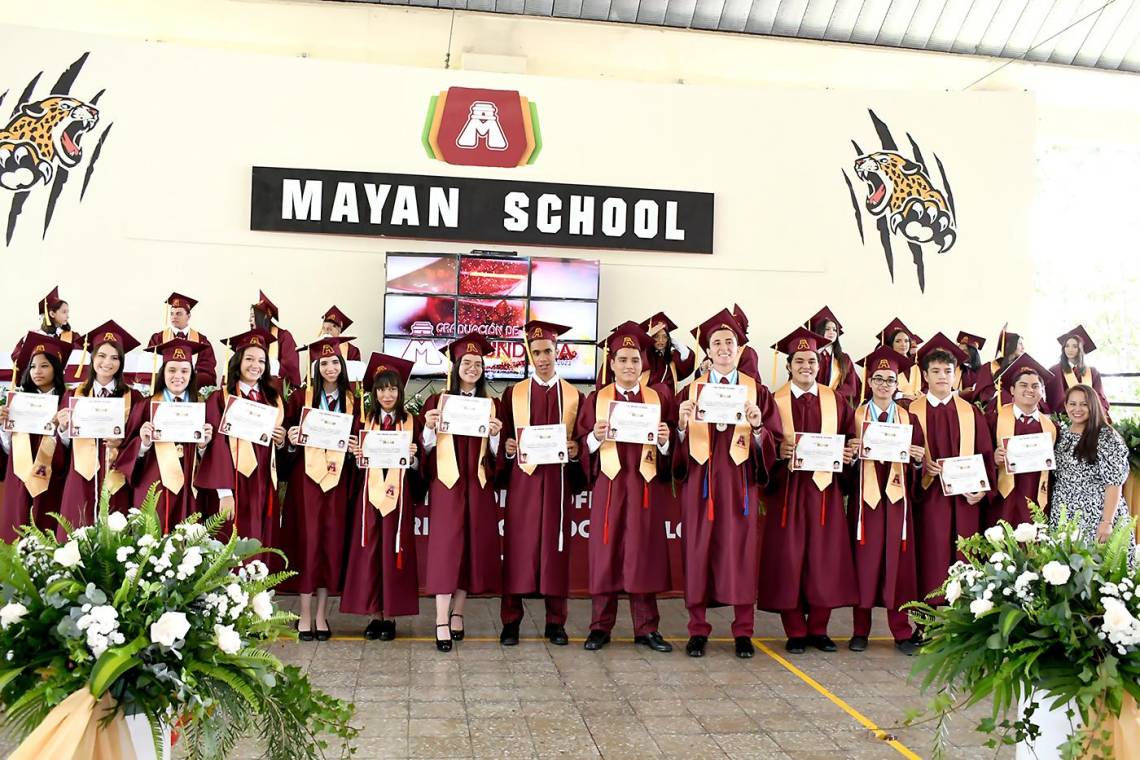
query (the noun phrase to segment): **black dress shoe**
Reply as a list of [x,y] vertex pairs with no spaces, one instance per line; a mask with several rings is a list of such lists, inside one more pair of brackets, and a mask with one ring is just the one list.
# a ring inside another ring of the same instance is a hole
[[828,635],[809,635],[806,639],[807,644],[823,652],[836,652],[838,648],[834,641]]
[[785,649],[786,651],[792,654],[803,654],[806,650],[806,640],[802,637],[791,637],[786,640]]
[[[437,650],[441,652],[449,652],[452,648],[452,642],[450,629],[448,624],[440,624],[436,626],[436,638],[435,642]],[[443,639],[438,638],[438,632],[440,628],[447,630],[449,638]]]
[[[457,629],[453,627],[450,627],[450,632],[452,640],[457,641],[463,641],[465,632],[463,628]],[[450,620],[457,618],[463,621],[463,616],[458,614],[452,613],[449,619],[449,626],[450,624]]]
[[696,635],[690,637],[685,647],[686,654],[691,657],[704,657],[708,637]]
[[912,643],[917,647],[921,648],[925,643],[925,639],[923,634],[921,630],[916,629],[908,641]]
[[564,646],[568,644],[568,636],[563,625],[548,623],[545,628],[544,635],[553,645]]
[[312,626],[303,630],[299,628],[299,622],[297,626],[298,634],[298,640],[306,642],[310,642],[314,640],[314,634]]
[[396,624],[394,620],[382,620],[380,623],[379,640],[384,641],[393,641],[396,637]]
[[502,646],[517,646],[519,643],[519,623],[505,623],[499,638]]
[[867,636],[859,636],[857,635],[850,638],[848,646],[849,650],[856,652],[863,652],[868,648],[869,640]]
[[738,636],[734,638],[735,644],[735,653],[738,658],[746,659],[754,657],[755,649],[750,637],[744,636]]
[[610,642],[611,638],[609,633],[597,630],[591,630],[587,638],[584,643],[584,648],[589,651],[597,651],[601,649]]
[[367,640],[375,640],[380,639],[382,630],[383,630],[384,621],[380,619],[372,619],[363,631],[363,638]]
[[647,635],[634,637],[634,644],[647,646],[655,651],[665,653],[673,651],[672,645],[664,639],[658,631],[654,631]]
[[901,641],[895,641],[895,648],[906,656],[914,656],[920,648],[920,645],[914,642],[913,639],[909,639]]
[[331,633],[331,629],[327,628],[323,629],[317,628],[315,630],[315,637],[317,641],[322,642],[329,641],[332,635]]

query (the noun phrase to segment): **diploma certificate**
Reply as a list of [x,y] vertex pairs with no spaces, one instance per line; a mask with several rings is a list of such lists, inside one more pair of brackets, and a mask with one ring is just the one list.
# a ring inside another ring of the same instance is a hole
[[358,467],[372,469],[406,469],[410,466],[411,458],[410,452],[412,431],[376,431],[362,431],[362,456],[357,459]]
[[947,458],[938,460],[942,467],[941,479],[943,494],[949,496],[989,491],[990,487],[982,455],[978,454],[972,456]]
[[700,422],[731,425],[745,424],[745,407],[748,390],[747,386],[715,383],[697,384],[697,407],[694,418]]
[[661,409],[659,405],[630,402],[610,402],[606,440],[642,444],[656,444]]
[[299,443],[305,447],[344,452],[348,447],[348,439],[351,433],[353,419],[352,415],[309,407],[301,409]]
[[204,440],[205,414],[205,404],[197,402],[151,402],[151,421],[154,429],[153,436],[154,440],[160,442],[187,443],[202,444]]
[[864,421],[862,429],[860,459],[884,462],[895,462],[906,463],[910,461],[909,449],[912,441],[912,424],[895,424],[870,421]]
[[519,465],[565,464],[568,460],[566,425],[560,424],[534,425],[518,428],[516,438],[518,445],[517,461]]
[[47,394],[20,392],[8,392],[7,399],[8,418],[3,429],[10,432],[37,434],[52,434],[54,430],[54,419],[59,407],[60,397],[53,394]]
[[489,422],[493,409],[493,403],[490,398],[453,395],[444,394],[440,397],[439,408],[441,414],[438,433],[476,437],[489,437]]
[[1006,471],[1011,474],[1038,472],[1055,470],[1054,442],[1048,433],[1042,433],[1018,435],[1003,439],[1003,448],[1005,449]]
[[792,463],[792,471],[832,472],[836,473],[842,471],[845,440],[843,435],[835,435],[808,433],[796,433],[796,443]]
[[110,398],[76,397],[69,398],[70,418],[68,436],[74,439],[122,439],[124,435],[126,411],[124,398]]
[[272,437],[277,424],[277,407],[252,401],[236,396],[230,396],[227,401],[219,429],[220,434],[248,441],[258,445],[267,446],[272,442]]

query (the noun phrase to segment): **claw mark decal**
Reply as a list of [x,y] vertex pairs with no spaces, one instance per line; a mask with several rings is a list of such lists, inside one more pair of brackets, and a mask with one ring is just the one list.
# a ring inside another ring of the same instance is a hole
[[69,171],[78,167],[85,159],[84,140],[97,141],[94,154],[87,164],[83,188],[85,192],[110,125],[106,125],[98,136],[87,137],[102,126],[100,111],[95,106],[103,91],[88,100],[71,96],[70,90],[89,56],[85,52],[63,72],[49,92],[38,98],[33,95],[43,73],[39,72],[28,82],[16,103],[7,124],[0,131],[0,198],[5,190],[12,193],[8,216],[6,244],[11,244],[18,220],[30,194],[48,186],[43,232],[46,236]]
[[[900,151],[886,124],[871,110],[870,117],[882,144],[882,150],[865,153],[853,142],[857,155],[853,165],[853,175],[866,187],[865,210],[876,221],[890,276],[894,281],[893,238],[902,238],[912,254],[920,288],[925,291],[925,273],[923,257],[925,250],[934,250],[941,254],[949,251],[957,240],[957,227],[953,196],[941,160],[934,154],[944,189],[936,187],[925,165],[920,147],[911,135],[907,135],[913,156],[909,158]],[[861,240],[863,239],[862,210],[851,191],[851,199]],[[851,177],[844,171],[844,178],[850,192],[852,187]]]

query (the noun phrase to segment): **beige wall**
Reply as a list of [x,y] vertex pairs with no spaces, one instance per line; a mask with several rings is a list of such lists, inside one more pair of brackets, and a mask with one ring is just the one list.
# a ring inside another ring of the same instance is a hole
[[[214,338],[240,330],[258,286],[269,291],[300,340],[316,332],[318,314],[333,300],[358,321],[353,330],[369,348],[379,340],[384,250],[465,250],[463,245],[258,233],[248,231],[249,168],[252,164],[494,177],[712,191],[717,195],[715,256],[577,251],[603,260],[602,325],[665,307],[684,327],[737,299],[751,312],[755,342],[767,344],[826,301],[845,320],[852,354],[870,347],[870,334],[898,312],[920,332],[966,328],[989,335],[1005,320],[1027,321],[1029,301],[1003,296],[1002,286],[1032,266],[1027,211],[1033,195],[1032,149],[1036,138],[1136,139],[1136,77],[1014,64],[976,88],[1003,92],[955,92],[1000,64],[991,60],[661,29],[333,3],[239,2],[221,0],[86,3],[65,0],[40,8],[6,5],[0,20],[42,28],[0,27],[0,88],[18,89],[41,67],[50,78],[85,48],[94,51],[75,92],[108,87],[100,108],[116,125],[86,201],[65,198],[46,240],[33,233],[43,209],[30,203],[8,255],[18,261],[0,285],[0,340],[13,340],[30,323],[36,297],[59,280],[81,328],[113,314],[138,333],[148,333],[160,319],[158,298],[175,287],[203,300],[194,321]],[[959,205],[962,239],[946,256],[928,255],[928,289],[920,296],[908,254],[896,254],[896,283],[888,283],[877,242],[859,243],[840,172],[854,158],[848,139],[873,143],[867,106],[945,160]],[[513,170],[470,170],[429,161],[417,144],[427,97],[441,88],[472,83],[520,90],[539,103],[546,148],[535,166]],[[441,70],[449,32],[454,66],[468,53],[525,57],[527,76]],[[577,128],[586,113],[605,114],[612,126],[601,134]],[[753,144],[728,148],[731,125],[743,126]],[[78,30],[117,38],[71,36]]]

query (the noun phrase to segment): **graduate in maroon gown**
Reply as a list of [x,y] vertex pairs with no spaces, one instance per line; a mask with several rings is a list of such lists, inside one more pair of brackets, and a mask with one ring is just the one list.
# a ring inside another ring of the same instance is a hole
[[[115,322],[108,321],[86,335],[83,342],[89,347],[91,357],[84,382],[78,387],[67,392],[61,405],[59,436],[61,444],[71,450],[70,463],[59,509],[61,516],[74,527],[93,524],[102,492],[109,492],[109,506],[112,511],[125,512],[135,505],[130,479],[133,467],[117,467],[122,444],[134,434],[132,413],[142,402],[142,395],[123,380],[125,355],[139,345],[138,341]],[[70,412],[68,407],[71,397],[123,398],[125,408],[119,437],[102,439],[86,438],[72,439],[69,435]],[[66,534],[62,525],[57,528],[58,537],[62,540]]]
[[857,590],[844,508],[841,478],[843,466],[852,463],[854,447],[848,439],[832,471],[792,470],[797,456],[796,433],[839,435],[851,440],[854,434],[854,412],[832,389],[817,382],[819,349],[828,342],[824,337],[799,327],[773,347],[788,355],[789,382],[772,394],[781,418],[782,439],[779,449],[779,461],[773,469],[767,491],[767,513],[761,553],[758,604],[760,609],[779,612],[787,638],[785,648],[792,653],[803,653],[808,645],[829,653],[838,649],[827,633],[827,625],[833,608],[855,605]]
[[823,336],[830,343],[821,347],[819,354],[820,367],[817,382],[828,386],[853,407],[859,403],[860,385],[858,376],[851,358],[844,352],[840,344],[840,337],[843,333],[843,328],[834,313],[826,305],[803,325],[809,330]]
[[[436,597],[436,646],[441,651],[451,651],[452,641],[464,638],[463,614],[467,594],[499,595],[502,586],[501,541],[498,527],[499,513],[494,484],[494,461],[499,447],[501,424],[496,400],[492,399],[492,410],[486,437],[455,435],[442,430],[440,407],[444,394],[434,394],[425,402],[422,442],[426,458],[426,479],[429,485],[429,522],[425,591]],[[483,357],[494,353],[491,344],[480,335],[472,333],[449,344],[447,348],[452,364],[447,393],[453,395],[488,397]],[[449,635],[441,638],[441,630]]]
[[[763,383],[759,367],[759,361],[757,353],[752,346],[746,344],[741,347],[741,354],[737,366],[740,371],[754,378],[758,382]],[[747,315],[738,304],[734,304],[732,314],[747,340],[749,321]],[[711,361],[707,364],[702,363],[701,372],[708,372]],[[772,386],[776,381],[774,376],[771,381]]]
[[960,369],[960,378],[954,389],[960,393],[972,392],[976,383],[978,373],[983,363],[981,358],[980,353],[986,342],[984,338],[961,330],[957,336],[957,345],[967,356]]
[[273,382],[278,390],[288,394],[289,390],[298,386],[301,381],[299,356],[296,342],[291,332],[278,325],[279,309],[263,291],[259,291],[259,301],[251,306],[250,315],[250,328],[264,331],[275,339],[269,347],[268,360],[266,373]]
[[133,432],[123,444],[115,467],[122,469],[132,485],[134,505],[142,502],[152,485],[157,484],[157,511],[164,532],[168,532],[191,515],[202,510],[195,483],[195,478],[199,463],[212,439],[214,428],[208,422],[203,427],[201,440],[194,442],[163,441],[156,437],[153,421],[156,404],[200,404],[193,356],[204,349],[204,344],[181,338],[175,338],[159,345],[153,345],[147,348],[160,354],[162,363],[155,377],[153,395],[133,406],[128,427]]
[[[68,448],[60,444],[55,430],[41,434],[14,432],[8,426],[9,406],[0,406],[0,446],[6,455],[5,485],[0,514],[0,541],[11,542],[18,538],[17,528],[34,522],[41,530],[54,530],[57,522],[48,515],[58,510],[68,469]],[[65,394],[63,368],[73,346],[52,336],[29,332],[21,342],[21,347],[14,364],[13,373],[21,381],[13,386],[24,393],[53,394],[60,402]],[[55,418],[57,427],[61,419],[58,412]]]
[[659,312],[639,324],[654,341],[653,349],[648,354],[648,374],[647,381],[650,385],[665,384],[674,394],[694,372],[695,356],[691,349],[682,342],[674,342],[670,334],[677,329],[677,325],[663,312]]
[[[321,334],[332,337],[339,337],[354,322],[335,305],[329,308],[322,317]],[[342,357],[347,361],[361,361],[361,350],[349,340],[342,341],[339,348]]]
[[1111,423],[1109,412],[1109,402],[1104,390],[1101,376],[1096,368],[1086,363],[1086,355],[1096,350],[1096,345],[1083,327],[1080,324],[1057,338],[1062,347],[1061,359],[1049,371],[1053,376],[1046,388],[1046,409],[1052,413],[1064,413],[1065,399],[1068,389],[1079,384],[1085,384],[1093,388],[1099,398],[1107,420]]
[[[670,583],[664,509],[655,501],[650,482],[656,478],[667,479],[670,475],[671,428],[666,420],[673,401],[666,385],[644,386],[640,379],[653,342],[637,323],[626,322],[616,328],[606,340],[605,362],[614,381],[591,393],[579,411],[577,433],[580,449],[585,449],[587,476],[592,485],[588,547],[592,618],[585,648],[594,652],[608,644],[616,616],[619,592],[629,594],[636,643],[664,653],[673,648],[658,632],[659,616],[655,594],[668,590]],[[642,444],[607,440],[611,403],[617,401],[659,406],[661,411],[656,440]]]
[[1015,527],[1021,523],[1034,522],[1029,509],[1029,502],[1035,503],[1048,512],[1050,471],[1009,473],[1006,460],[1006,444],[1011,436],[1047,433],[1052,441],[1047,450],[1052,453],[1058,431],[1049,416],[1041,411],[1040,406],[1047,385],[1054,377],[1027,353],[1018,357],[1003,373],[1000,381],[1004,389],[1012,394],[1013,403],[1000,406],[991,406],[986,415],[994,447],[993,456],[997,480],[984,511],[984,527],[990,527],[1003,520]]
[[189,325],[192,310],[199,302],[187,296],[175,292],[170,294],[166,300],[169,310],[168,315],[169,325],[160,332],[154,333],[148,341],[147,346],[156,346],[167,343],[176,338],[180,338],[202,345],[194,354],[194,370],[196,377],[196,388],[203,388],[217,385],[217,365],[215,353],[209,338]]
[[[999,391],[999,381],[1002,373],[1025,351],[1023,339],[1020,335],[1010,332],[1004,326],[999,336],[997,351],[994,360],[983,364],[979,369],[973,390],[960,395],[972,403],[979,403],[984,407],[988,408],[997,396]],[[1007,391],[1001,390],[1000,404],[1011,404],[1011,397]]]
[[[199,489],[215,489],[218,501],[218,512],[228,518],[242,537],[256,539],[266,546],[275,546],[280,509],[276,503],[278,450],[286,444],[283,398],[268,380],[268,348],[273,341],[273,337],[261,329],[254,329],[225,340],[233,352],[227,364],[223,387],[207,399],[207,421],[216,431],[197,472],[196,483]],[[256,443],[228,436],[222,420],[230,398],[240,398],[276,408],[276,425],[268,441]],[[272,564],[275,558],[267,556],[266,561]],[[230,532],[229,523],[222,534]]]
[[909,656],[917,651],[907,614],[899,609],[907,602],[918,601],[916,553],[913,525],[914,484],[924,456],[922,431],[903,407],[893,399],[898,376],[909,368],[910,360],[888,347],[880,347],[861,361],[873,397],[855,410],[856,452],[863,449],[864,422],[912,426],[910,440],[899,445],[909,462],[864,459],[857,462],[848,483],[848,517],[858,590],[858,602],[853,612],[853,630],[848,649],[858,652],[866,650],[872,622],[872,608],[886,607],[888,624],[898,650]]
[[[82,344],[82,336],[73,330],[70,324],[70,314],[68,302],[62,299],[59,294],[59,289],[57,285],[43,298],[37,304],[40,322],[30,334],[35,334],[52,336],[75,348],[79,348]],[[21,338],[17,343],[11,354],[12,359],[15,364],[19,364],[18,359],[25,339]],[[65,368],[69,357],[65,354],[62,361]]]
[[[557,376],[557,338],[571,328],[534,319],[523,326],[528,356],[534,376],[506,388],[501,400],[501,414],[506,432],[503,453],[498,459],[499,484],[506,489],[503,545],[504,567],[500,642],[510,647],[519,643],[519,625],[524,614],[522,597],[544,597],[546,612],[544,635],[555,646],[569,643],[565,629],[570,585],[570,520],[575,498],[585,487],[585,477],[575,432],[582,395],[573,385]],[[566,462],[530,465],[520,456],[517,437],[520,430],[530,425],[562,425],[567,439]]]
[[913,421],[922,428],[926,449],[922,477],[914,502],[919,591],[921,599],[939,590],[947,577],[950,565],[960,558],[956,548],[958,538],[973,535],[979,531],[986,492],[981,491],[955,496],[944,495],[938,476],[941,472],[940,459],[981,454],[986,461],[990,484],[994,482],[992,466],[992,439],[981,411],[953,392],[954,372],[965,356],[957,345],[938,332],[918,353],[923,376],[929,390],[911,404],[908,410]]
[[[420,420],[405,410],[404,394],[414,363],[404,359],[373,352],[363,378],[364,391],[372,395],[370,412],[361,426],[361,437],[376,431],[410,432],[411,440],[406,469],[363,468],[355,473],[356,488],[349,506],[351,514],[344,585],[340,603],[340,612],[372,616],[363,633],[364,639],[390,641],[396,637],[395,617],[414,616],[419,612],[419,586],[413,506],[422,500],[425,491],[418,449],[422,426]],[[367,459],[362,456],[363,439],[357,439],[356,453],[358,465],[367,465]]]
[[[353,491],[354,460],[349,451],[349,443],[355,444],[357,403],[349,387],[347,368],[339,348],[349,338],[325,337],[304,347],[309,359],[308,382],[293,391],[286,404],[284,423],[289,445],[278,463],[288,480],[281,512],[279,545],[289,559],[289,568],[298,573],[283,584],[283,590],[300,594],[298,629],[300,641],[327,641],[332,636],[327,619],[328,596],[340,594],[350,498]],[[304,445],[301,423],[307,408],[351,417],[348,436],[344,440],[344,448],[318,448]],[[317,595],[315,616],[313,609],[313,593]]]
[[[681,484],[682,532],[686,606],[689,614],[687,655],[703,657],[711,629],[705,613],[709,606],[732,605],[734,614],[732,629],[737,657],[752,658],[758,574],[760,487],[767,483],[770,468],[774,465],[780,433],[780,417],[768,388],[737,368],[739,348],[744,341],[743,331],[725,309],[699,325],[699,345],[713,363],[709,372],[699,376],[683,393],[678,408],[677,443],[672,456],[674,478]],[[744,386],[745,399],[734,423],[706,423],[697,403],[707,384]]]
[[[894,318],[878,335],[879,345],[890,348],[909,361],[909,368],[899,375],[895,397],[905,408],[914,399],[921,396],[923,383],[920,369],[917,363],[913,361],[912,350],[913,346],[921,341],[919,336],[912,331],[898,318]],[[863,400],[870,398],[870,389],[865,387],[862,393]]]

